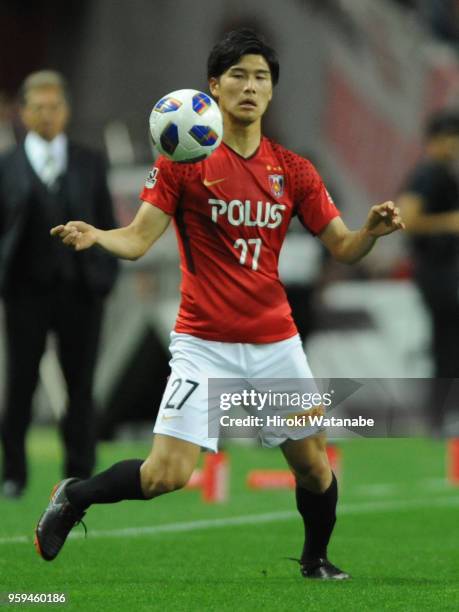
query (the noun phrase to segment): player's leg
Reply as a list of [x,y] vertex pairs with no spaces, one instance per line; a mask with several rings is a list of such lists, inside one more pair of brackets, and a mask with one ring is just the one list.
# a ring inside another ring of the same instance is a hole
[[35,544],[38,552],[46,560],[53,560],[60,551],[70,531],[83,517],[87,509],[93,504],[114,503],[124,500],[146,500],[182,488],[187,482],[197,462],[201,449],[198,445],[169,436],[158,434],[154,438],[152,449],[146,460],[134,459],[118,462],[105,471],[85,480],[70,478],[59,483],[53,491],[50,503],[38,523],[35,533]]
[[194,470],[200,454],[200,447],[192,443],[166,435],[155,434],[151,452],[146,460],[135,459],[118,462],[107,470],[87,480],[75,481],[67,487],[67,496],[72,505],[80,511],[85,511],[91,504],[114,503],[129,499],[151,499],[160,495],[174,491],[185,486]]
[[296,500],[297,508],[304,522],[305,534],[305,541],[300,562],[303,576],[312,578],[327,579],[346,579],[350,576],[332,565],[327,559],[327,548],[336,520],[336,510],[338,495],[337,480],[330,467],[326,451],[326,434],[316,434],[316,435],[298,440],[286,440],[281,446],[282,451],[296,480]]
[[[301,569],[303,576],[324,579],[339,579],[348,578],[347,574],[332,565],[327,559],[327,547],[336,519],[337,491],[337,481],[330,468],[326,451],[326,437],[315,428],[307,427],[303,430],[264,427],[261,432],[261,438],[264,445],[270,447],[279,445],[295,477],[297,485],[296,490],[297,507],[303,519],[306,535],[305,544],[301,560]],[[299,337],[295,336],[286,340],[271,344],[250,347],[252,376],[270,380],[270,388],[291,393],[318,391]],[[287,415],[291,412],[287,405]]]
[[201,447],[193,443],[166,435],[156,434],[152,450],[148,458],[141,466],[141,483],[142,491],[146,498],[151,498],[183,488],[187,484],[198,461],[201,451]]
[[86,480],[68,479],[59,484],[53,493],[49,506],[39,521],[36,531],[36,544],[38,552],[47,560],[53,560],[63,545],[68,534],[74,525],[80,521],[89,505],[97,503],[114,503],[122,500],[151,498],[183,487],[189,479],[198,459],[201,447],[216,451],[217,439],[209,439],[209,413],[207,393],[207,378],[203,373],[212,370],[211,356],[218,355],[213,342],[210,349],[208,343],[174,333],[170,348],[172,356],[171,372],[159,410],[154,430],[155,436],[151,452],[146,461],[135,459],[119,462],[104,472]]

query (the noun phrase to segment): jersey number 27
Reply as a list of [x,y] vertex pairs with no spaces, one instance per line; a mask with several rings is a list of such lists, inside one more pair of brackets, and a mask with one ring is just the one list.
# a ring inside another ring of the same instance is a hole
[[[246,240],[242,238],[238,238],[234,243],[234,248],[241,249],[239,261],[240,265],[245,265],[246,263],[248,253],[252,254],[251,255],[251,268],[256,271],[258,268],[258,262],[261,251],[262,240],[259,238],[255,238]],[[252,250],[252,246],[253,248],[253,253]]]

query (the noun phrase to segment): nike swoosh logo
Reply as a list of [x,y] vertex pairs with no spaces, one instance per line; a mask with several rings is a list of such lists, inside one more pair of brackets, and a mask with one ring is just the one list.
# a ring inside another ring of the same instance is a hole
[[162,420],[169,420],[173,419],[182,418],[182,415],[173,415],[169,416],[163,415],[162,418]]
[[209,187],[213,186],[213,185],[217,184],[226,180],[226,176],[225,178],[218,179],[210,181],[206,179],[203,180],[203,182],[204,186]]

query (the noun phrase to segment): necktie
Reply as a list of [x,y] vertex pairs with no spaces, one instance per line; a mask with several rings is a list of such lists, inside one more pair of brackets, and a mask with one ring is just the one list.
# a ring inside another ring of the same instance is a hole
[[54,184],[58,174],[58,169],[55,157],[49,149],[43,168],[41,177],[43,182],[51,189]]

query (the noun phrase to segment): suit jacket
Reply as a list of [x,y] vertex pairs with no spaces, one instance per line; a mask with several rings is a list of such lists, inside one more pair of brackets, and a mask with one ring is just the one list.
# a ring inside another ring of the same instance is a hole
[[[27,158],[23,143],[0,157],[0,292],[4,293],[8,285],[15,257],[21,241],[28,215],[28,207],[32,205],[34,185],[38,179]],[[85,221],[102,229],[110,229],[116,226],[111,197],[107,185],[105,164],[102,156],[93,150],[69,141],[68,162],[65,178],[68,203],[66,210],[62,210],[62,217],[57,223],[63,223],[72,219]],[[80,267],[83,275],[86,288],[94,294],[105,295],[109,292],[115,282],[118,269],[118,260],[97,247],[78,253]],[[43,233],[43,240],[53,240],[48,233]],[[70,215],[70,219],[63,216]]]

